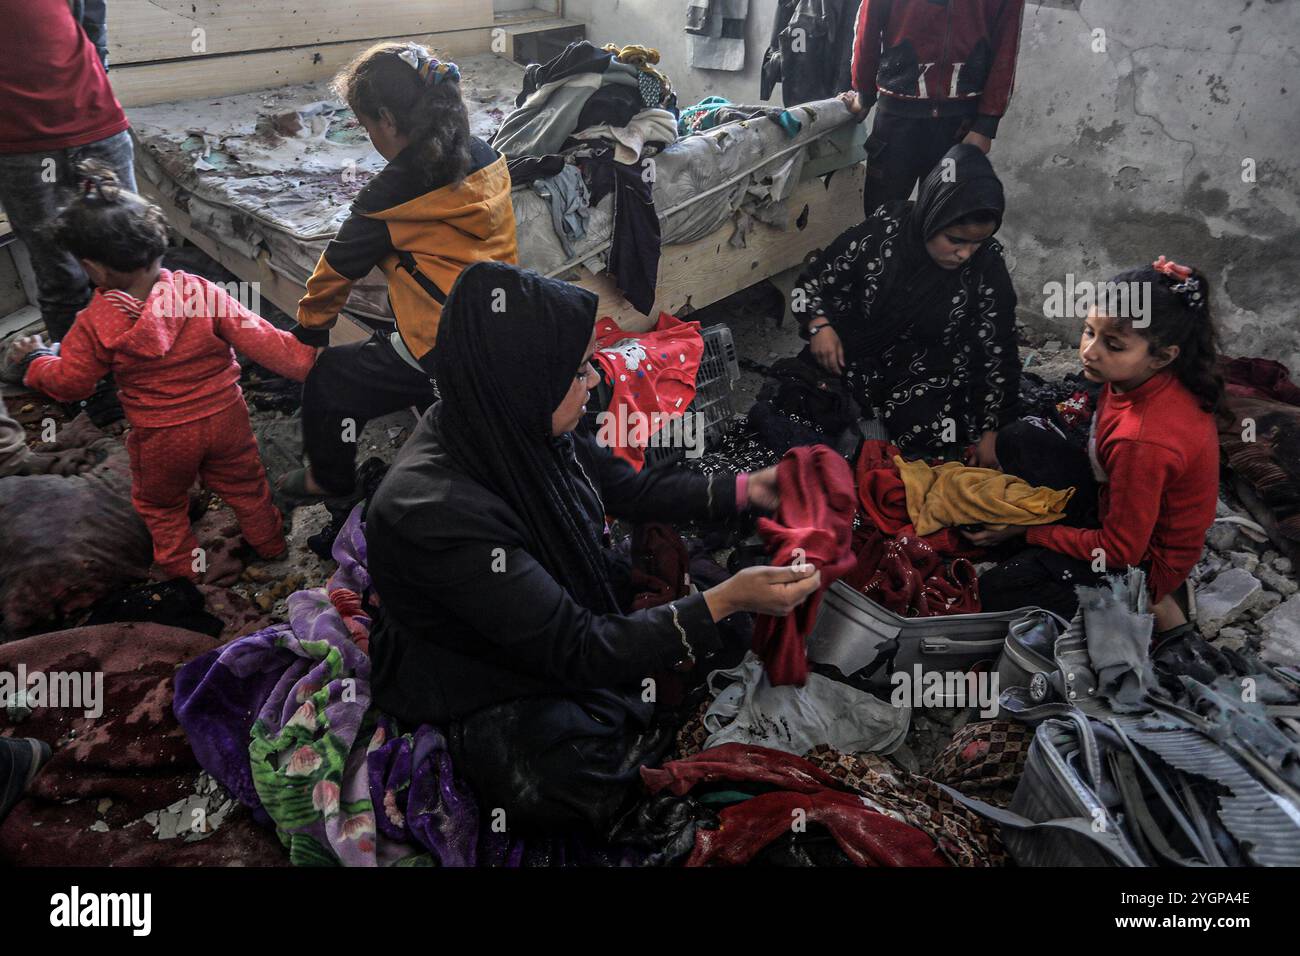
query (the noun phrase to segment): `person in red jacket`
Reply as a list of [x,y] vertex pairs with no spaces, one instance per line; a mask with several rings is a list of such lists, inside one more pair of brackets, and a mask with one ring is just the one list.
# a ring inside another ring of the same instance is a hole
[[200,578],[203,566],[188,516],[189,490],[197,478],[233,508],[246,541],[264,558],[284,553],[281,514],[275,507],[238,382],[240,374],[234,348],[277,374],[302,382],[315,361],[316,351],[243,307],[223,290],[203,278],[160,267],[168,233],[161,209],[120,187],[108,167],[89,161],[79,169],[83,178],[79,196],[54,219],[54,239],[78,258],[98,288],[56,350],[43,347],[38,337],[26,337],[11,347],[11,361],[28,361],[24,384],[64,402],[87,395],[104,375],[112,370],[130,430],[126,439],[132,474],[132,502],[152,533],[155,563],[169,577]]
[[[37,285],[38,305],[48,334],[56,342],[64,337],[93,293],[87,276],[75,258],[51,242],[45,227],[67,198],[78,163],[89,158],[109,164],[126,187],[135,190],[131,139],[125,114],[110,85],[103,62],[104,43],[103,0],[24,0],[4,5],[4,25],[0,32],[0,201],[16,235],[28,249]],[[85,407],[99,425],[121,417],[107,383]]]
[[1125,271],[1111,280],[1114,285],[1140,283],[1150,292],[1145,316],[1111,316],[1092,308],[1085,322],[1079,347],[1084,377],[1102,384],[1086,453],[1041,425],[1024,420],[999,432],[996,451],[1002,469],[1037,484],[1076,486],[1076,496],[1096,495],[1098,521],[1062,522],[1056,525],[967,533],[977,545],[993,545],[1024,535],[1028,550],[984,573],[979,580],[984,610],[1001,610],[1036,604],[1071,616],[1077,603],[1073,588],[1136,565],[1145,569],[1158,633],[1188,624],[1176,595],[1202,555],[1206,533],[1215,518],[1219,487],[1219,445],[1215,414],[1221,407],[1224,389],[1215,367],[1217,337],[1209,309],[1209,282],[1201,272],[1160,257],[1152,266]]
[[955,143],[968,142],[988,153],[1012,93],[1023,13],[1024,0],[862,0],[858,13],[851,65],[853,90],[842,97],[851,110],[863,120],[874,103],[877,109],[866,148],[868,162],[863,212],[868,218],[883,202],[908,199],[917,181],[926,175]]

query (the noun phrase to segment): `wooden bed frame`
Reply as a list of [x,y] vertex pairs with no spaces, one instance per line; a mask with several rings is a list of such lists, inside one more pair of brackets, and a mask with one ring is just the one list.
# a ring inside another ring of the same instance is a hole
[[[383,38],[416,39],[450,57],[494,51],[508,40],[510,27],[539,18],[538,10],[494,18],[491,0],[369,0],[364,4],[303,0],[287,6],[279,0],[245,0],[237,5],[223,0],[116,0],[109,4],[110,80],[125,107],[227,94],[327,79],[359,51]],[[788,200],[790,227],[783,230],[756,221],[741,248],[730,245],[736,227],[729,222],[697,242],[663,246],[655,304],[649,317],[636,312],[621,296],[609,275],[580,269],[577,282],[600,295],[600,314],[613,316],[624,328],[638,332],[652,326],[661,310],[680,315],[796,267],[861,217],[863,166],[859,163],[821,174],[811,161]],[[242,280],[259,283],[261,295],[291,316],[304,291],[302,284],[275,272],[265,251],[256,261],[227,247],[192,226],[189,215],[141,178],[141,191],[162,207],[176,230]],[[334,342],[353,341],[367,334],[359,324],[340,321],[333,335]],[[838,138],[847,143],[852,130]]]

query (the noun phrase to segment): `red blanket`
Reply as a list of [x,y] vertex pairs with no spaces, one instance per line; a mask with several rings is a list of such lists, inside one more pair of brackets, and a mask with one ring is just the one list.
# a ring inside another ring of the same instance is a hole
[[[236,802],[222,815],[215,794],[206,804],[196,787],[201,771],[172,709],[172,678],[177,667],[220,643],[202,634],[154,624],[119,623],[54,632],[0,645],[0,670],[15,674],[22,663],[30,681],[33,675],[102,674],[102,714],[87,718],[87,707],[41,706],[21,723],[10,722],[0,710],[0,734],[45,739],[55,752],[28,792],[0,827],[0,861],[12,865],[80,865],[89,861],[117,865],[223,865],[284,866],[287,861],[274,834],[255,823],[249,811]],[[197,835],[193,811],[183,812],[165,839],[155,836],[156,814],[168,817],[167,806],[189,798],[220,819],[205,821],[212,832]]]

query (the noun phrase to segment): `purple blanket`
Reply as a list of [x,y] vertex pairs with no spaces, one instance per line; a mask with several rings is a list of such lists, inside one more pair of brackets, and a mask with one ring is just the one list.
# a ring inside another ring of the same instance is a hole
[[289,598],[290,621],[243,637],[191,661],[176,674],[174,711],[201,765],[278,834],[294,864],[365,866],[388,865],[495,866],[632,863],[631,859],[586,847],[582,841],[561,837],[529,841],[495,829],[491,818],[483,816],[468,786],[456,776],[443,732],[429,724],[406,730],[370,706],[370,660],[364,651],[371,624],[363,609],[370,582],[365,565],[365,543],[358,505],[339,534],[332,553],[339,566],[326,588],[297,592]]

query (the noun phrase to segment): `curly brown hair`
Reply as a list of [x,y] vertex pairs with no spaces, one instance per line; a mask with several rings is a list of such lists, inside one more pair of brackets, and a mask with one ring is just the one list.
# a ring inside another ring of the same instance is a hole
[[45,229],[53,242],[78,258],[100,263],[120,272],[130,272],[147,267],[163,255],[170,241],[170,229],[161,209],[141,196],[122,187],[113,168],[102,161],[87,159],[76,166],[77,182],[75,195],[56,215]]

